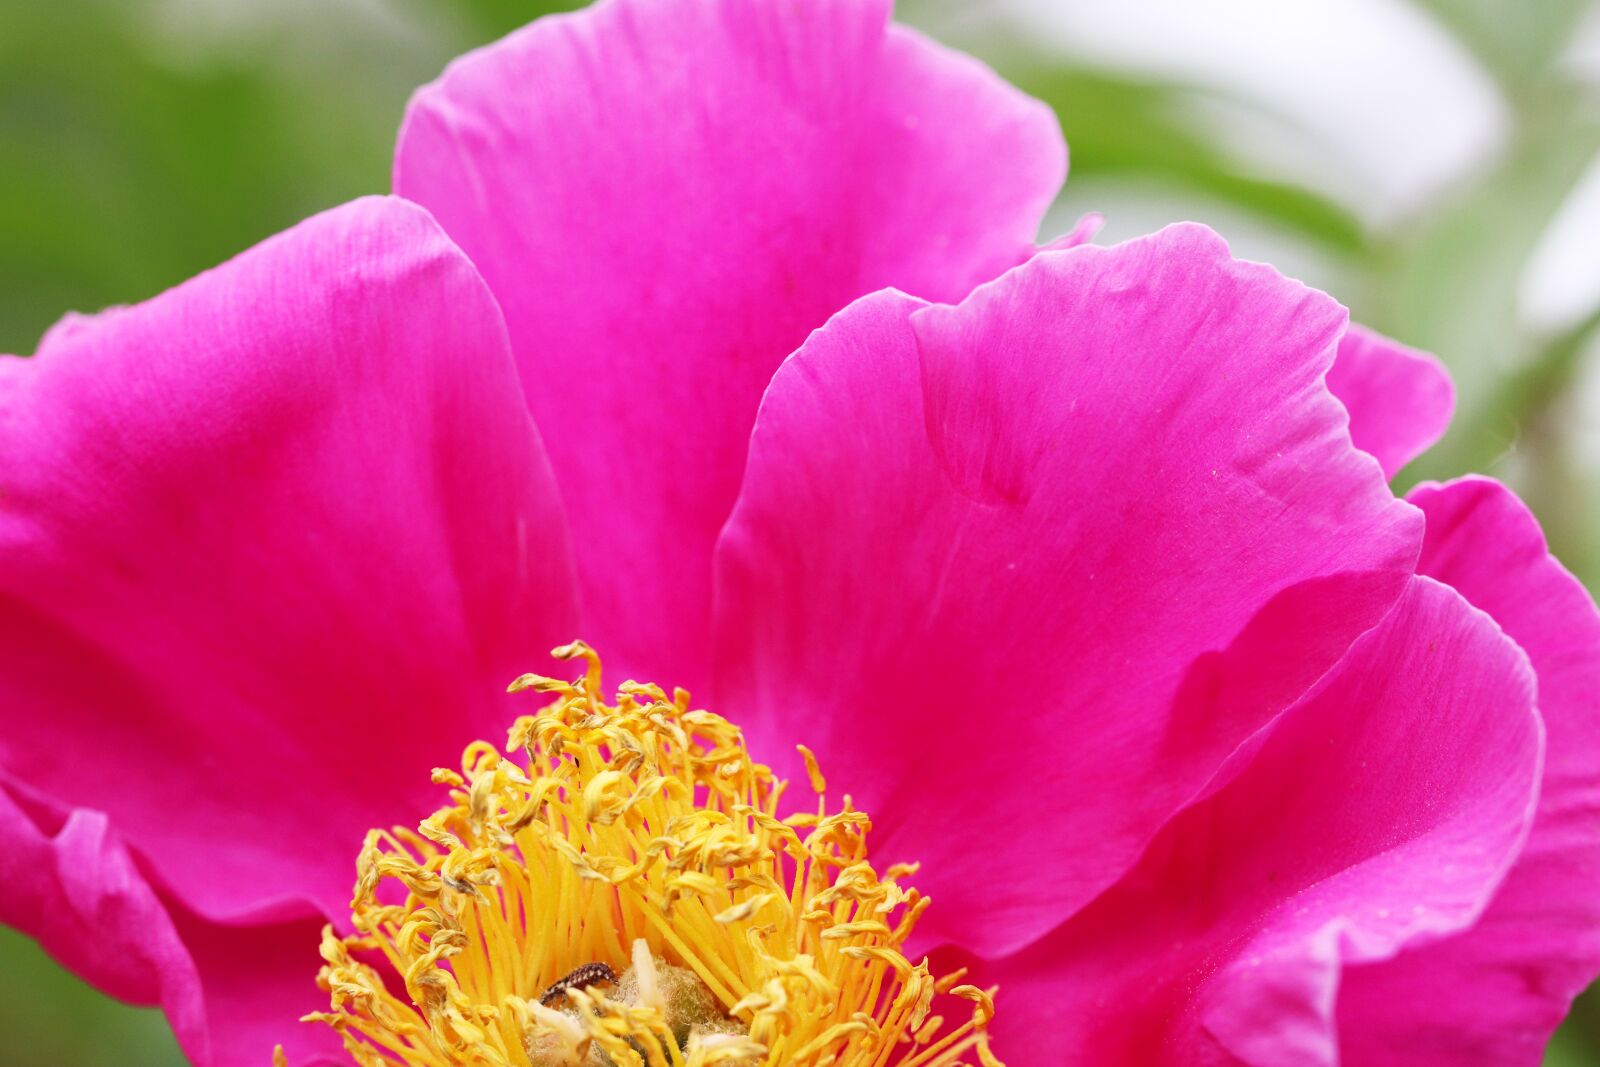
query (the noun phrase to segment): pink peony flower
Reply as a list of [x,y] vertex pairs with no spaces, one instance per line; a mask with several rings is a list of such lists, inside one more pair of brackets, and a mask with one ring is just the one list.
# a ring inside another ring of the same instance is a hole
[[[932,899],[908,948],[999,992],[991,1045],[1010,1064],[1533,1064],[1571,999],[1600,969],[1599,614],[1508,490],[1478,477],[1393,498],[1384,480],[1444,431],[1452,394],[1436,362],[1353,326],[1333,299],[1231,255],[1209,230],[1186,224],[1116,247],[1028,244],[1065,171],[1052,117],[973,62],[887,23],[887,4],[844,0],[606,0],[582,14],[545,20],[459,62],[413,100],[399,139],[394,197],[363,200],[322,215],[143,305],[62,321],[29,359],[0,359],[0,702],[0,916],[110,995],[162,1007],[197,1065],[350,1062],[332,1029],[295,1022],[328,1003],[313,983],[323,922],[348,933],[357,854],[368,828],[415,823],[442,802],[428,774],[476,738],[499,741],[520,712],[505,684],[576,633],[606,653],[608,676],[679,684],[745,730],[754,755],[805,781],[799,742],[871,818],[874,863],[922,862],[913,882]],[[873,1062],[866,1024],[836,1036],[844,1063]]]

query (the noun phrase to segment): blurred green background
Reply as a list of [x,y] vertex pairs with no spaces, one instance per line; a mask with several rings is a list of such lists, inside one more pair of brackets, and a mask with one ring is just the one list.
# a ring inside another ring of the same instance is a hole
[[[1447,360],[1461,392],[1456,424],[1442,445],[1402,475],[1402,483],[1482,469],[1510,480],[1539,513],[1559,555],[1595,589],[1600,574],[1600,5],[1582,0],[1238,0],[1206,6],[1154,0],[901,0],[900,17],[986,61],[1058,110],[1072,152],[1072,173],[1046,237],[1089,209],[1108,213],[1107,241],[1186,217],[1212,223],[1247,257],[1268,260],[1341,298],[1359,319]],[[60,313],[143,299],[315,211],[387,187],[392,138],[408,95],[455,55],[564,4],[498,0],[6,0],[0,3],[0,351],[27,353]],[[0,1059],[7,1063],[139,1067],[182,1063],[159,1014],[106,1001],[57,968],[26,939],[0,929]],[[1549,1065],[1600,1064],[1600,1000],[1587,997],[1556,1041]]]

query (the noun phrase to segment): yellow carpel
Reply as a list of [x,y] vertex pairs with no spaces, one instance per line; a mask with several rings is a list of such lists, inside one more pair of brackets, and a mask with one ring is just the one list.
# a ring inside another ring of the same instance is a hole
[[[750,756],[739,728],[711,712],[691,709],[687,692],[628,682],[609,703],[603,695],[599,657],[578,641],[555,655],[587,662],[584,677],[570,682],[526,674],[510,688],[550,694],[550,706],[512,726],[507,759],[485,742],[467,747],[460,772],[436,769],[433,781],[450,789],[450,802],[412,831],[372,831],[361,852],[352,909],[353,937],[324,933],[319,984],[331,995],[331,1010],[306,1017],[333,1027],[361,1067],[608,1067],[826,1067],[950,1067],[968,1056],[997,1067],[985,1032],[994,1012],[992,992],[933,978],[925,961],[913,965],[900,950],[929,901],[900,882],[915,866],[898,864],[879,876],[867,857],[868,818],[848,801],[830,813],[816,757],[802,748],[816,810],[780,819],[776,812],[786,785]],[[937,996],[971,1001],[966,1022],[948,1027],[931,1011]]]

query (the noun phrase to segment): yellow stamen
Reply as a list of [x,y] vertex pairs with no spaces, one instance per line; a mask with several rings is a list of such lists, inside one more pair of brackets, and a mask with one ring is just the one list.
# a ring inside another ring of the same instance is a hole
[[[995,1067],[985,1030],[994,1013],[992,993],[932,978],[926,961],[913,965],[900,951],[928,900],[897,882],[916,868],[897,864],[880,877],[867,859],[868,818],[848,801],[830,815],[815,757],[801,749],[817,797],[816,812],[778,818],[784,783],[748,755],[741,731],[717,715],[690,708],[688,693],[630,682],[607,704],[597,655],[580,641],[555,652],[588,663],[584,677],[571,683],[527,674],[510,687],[554,695],[554,704],[511,728],[509,750],[526,758],[516,763],[481,741],[465,750],[461,771],[435,770],[434,782],[450,787],[451,802],[412,831],[372,831],[359,857],[351,938],[324,933],[319,983],[331,996],[332,1010],[305,1017],[333,1026],[361,1067],[608,1065],[616,1067],[826,1067],[951,1067],[968,1053]],[[931,1010],[936,996],[963,997],[974,1004],[968,1021],[948,1030]],[[385,984],[380,959],[399,979],[395,990]]]

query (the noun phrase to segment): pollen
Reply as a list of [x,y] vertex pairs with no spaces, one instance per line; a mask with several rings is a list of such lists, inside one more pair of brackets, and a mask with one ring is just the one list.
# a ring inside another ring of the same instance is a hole
[[901,950],[930,900],[902,883],[917,868],[900,863],[879,873],[868,859],[869,818],[846,797],[830,812],[818,761],[802,747],[814,806],[779,817],[786,784],[750,756],[740,729],[712,712],[691,709],[689,693],[627,681],[606,701],[598,655],[580,641],[554,652],[587,668],[575,682],[525,674],[509,687],[547,695],[548,707],[515,721],[505,755],[486,742],[467,747],[460,772],[436,769],[432,779],[449,790],[449,802],[416,828],[371,831],[359,856],[349,938],[325,930],[319,984],[331,997],[331,1009],[305,1018],[334,1028],[361,1067],[714,1067],[948,1067],[970,1061],[1001,1067],[988,1046],[995,992],[961,983],[961,971],[935,979],[926,960],[913,964]]

